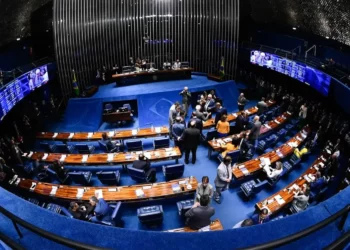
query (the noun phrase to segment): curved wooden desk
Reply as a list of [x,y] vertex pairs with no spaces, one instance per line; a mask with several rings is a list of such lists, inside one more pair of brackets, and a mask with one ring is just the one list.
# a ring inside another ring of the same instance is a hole
[[267,208],[270,214],[274,214],[281,210],[284,207],[292,202],[294,197],[294,193],[297,189],[302,187],[305,183],[309,183],[310,178],[306,177],[310,174],[314,174],[318,171],[317,169],[319,168],[318,164],[321,163],[325,164],[327,160],[330,156],[330,154],[324,151],[313,163],[310,168],[309,168],[297,179],[289,185],[283,189],[271,196],[264,200],[259,202],[255,205],[258,210],[262,210],[263,208]]
[[[213,118],[209,119],[203,123],[203,129],[208,129],[215,126],[215,120],[216,119]],[[240,112],[232,113],[228,114],[227,117],[227,121],[230,122],[234,121],[242,111],[238,111]],[[250,116],[256,114],[258,110],[259,109],[255,106],[256,107],[252,107],[244,111],[248,114],[246,115]],[[270,100],[266,102],[268,106],[269,107],[277,103],[274,101]]]
[[[179,147],[160,149],[148,151],[128,152],[124,152],[104,154],[67,154],[51,153],[35,152],[30,155],[32,153],[26,153],[22,156],[31,160],[37,160],[51,163],[55,161],[59,161],[65,164],[84,165],[97,165],[120,164],[129,164],[138,159],[138,155],[142,153],[152,162],[161,161],[172,160],[176,159],[176,163],[180,157],[181,159],[181,153]],[[86,161],[84,161],[84,157],[87,157]]]
[[[144,138],[162,136],[169,136],[169,128],[165,126],[162,127],[148,128],[131,130],[111,131],[105,131],[108,137],[114,140],[121,140],[137,138]],[[61,133],[46,132],[37,133],[36,138],[44,140],[71,141],[89,141],[98,140],[102,139],[102,134],[105,132],[85,132],[71,133],[65,132]]]
[[[306,135],[310,130],[308,126],[307,126],[295,136],[289,140],[289,141],[272,151],[262,155],[255,159],[253,159],[243,163],[237,164],[235,168],[234,167],[232,171],[233,173],[233,177],[236,179],[242,179],[246,176],[254,174],[255,174],[263,169],[260,165],[260,158],[261,158],[265,157],[270,159],[271,164],[276,162],[282,159],[282,157],[278,155],[278,151],[283,154],[283,157],[283,158],[293,153],[295,148],[290,145],[295,143],[297,147],[298,146],[305,140],[307,136]],[[305,133],[301,132],[304,131]]]
[[[75,186],[59,185],[48,183],[44,183],[28,179],[20,179],[16,187],[44,196],[49,196],[66,200],[79,200],[88,201],[91,196],[101,197],[98,193],[102,193],[103,198],[107,201],[112,201],[135,202],[153,199],[167,198],[189,194],[194,193],[196,190],[198,183],[195,177],[185,178],[164,182],[158,183],[127,186],[123,186],[119,187],[115,186],[101,187],[85,187]],[[174,193],[172,185],[177,184],[184,189]],[[137,190],[142,190],[144,194],[143,196],[139,196],[136,194]],[[190,189],[186,182],[191,185]],[[80,189],[81,197],[78,194]],[[36,188],[30,188],[34,186]],[[54,192],[53,190],[57,188]]]
[[[210,231],[216,231],[223,230],[223,227],[219,219],[215,219],[217,220],[212,221],[210,225]],[[182,227],[184,228],[180,228],[169,230],[165,231],[167,232],[198,232],[198,230],[194,230],[188,227]]]
[[[288,112],[285,112],[280,116],[275,119],[268,122],[267,125],[262,125],[260,131],[260,136],[269,132],[272,130],[278,129],[280,127],[290,118],[292,114]],[[240,138],[240,134],[235,134],[237,135],[234,135],[218,139],[215,143],[213,140],[209,141],[208,142],[209,146],[208,151],[208,157],[210,157],[213,151],[219,152],[222,151],[222,146],[227,144],[231,144],[232,142],[232,137],[236,137]],[[250,130],[244,131],[249,134]],[[239,149],[239,147],[236,148]]]

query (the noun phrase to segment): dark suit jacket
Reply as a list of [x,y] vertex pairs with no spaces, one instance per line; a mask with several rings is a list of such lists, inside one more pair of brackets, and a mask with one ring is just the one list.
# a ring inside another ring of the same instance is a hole
[[239,115],[236,120],[236,126],[237,132],[239,132],[243,130],[245,125],[247,124],[247,120],[244,116],[240,115]]
[[225,108],[220,108],[222,109],[218,109],[216,112],[215,120],[215,124],[217,124],[220,119],[221,121],[221,117],[224,115],[227,115],[227,109]]
[[201,112],[196,110],[195,113],[197,118],[203,121],[206,121],[207,120],[207,116],[206,116]]
[[187,225],[192,229],[197,230],[209,225],[210,225],[211,221],[210,218],[215,214],[215,210],[214,208],[209,206],[205,207],[199,206],[200,207],[193,208],[186,212],[185,216],[188,218]]
[[260,133],[260,129],[262,124],[261,123],[259,120],[257,123],[256,121],[253,125],[253,126],[250,131],[249,138],[251,140],[255,140],[259,137]]
[[146,173],[150,168],[150,164],[149,160],[137,160],[133,162],[133,168],[144,170]]
[[248,151],[250,147],[250,146],[246,139],[241,139],[243,140],[241,144],[240,145],[240,151],[242,154],[246,154]]
[[270,221],[270,220],[269,216],[265,217],[262,221],[260,221],[259,214],[255,214],[251,217],[252,221],[253,219],[254,225],[261,224],[265,223]]
[[187,127],[189,128],[190,126],[191,121],[195,120],[196,122],[196,128],[200,130],[201,134],[203,129],[203,124],[202,120],[201,120],[198,118],[191,118],[188,123]]
[[197,148],[200,143],[200,133],[199,129],[195,128],[186,128],[182,136],[182,140],[184,141],[184,145],[185,149],[192,149]]
[[256,113],[259,115],[263,114],[268,108],[267,104],[265,103],[267,102],[261,101],[257,103],[258,112]]

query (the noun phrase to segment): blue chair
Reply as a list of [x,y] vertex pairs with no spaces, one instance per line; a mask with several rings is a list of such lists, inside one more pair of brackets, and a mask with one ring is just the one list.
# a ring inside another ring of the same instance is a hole
[[162,205],[153,205],[155,206],[142,207],[138,209],[137,210],[137,215],[138,217],[140,222],[149,226],[154,225],[156,225],[162,222],[163,220],[163,210]]
[[118,171],[107,171],[109,172],[104,171],[100,171],[96,173],[96,174],[98,178],[101,182],[102,183],[108,185],[119,185],[120,177],[120,172]]
[[123,227],[123,223],[124,224],[121,218],[120,208],[122,203],[120,202],[115,203],[117,204],[109,204],[109,212],[111,220],[105,221],[101,221],[96,223],[101,224],[109,226]]
[[261,181],[258,178],[255,182],[255,180],[251,180],[242,184],[240,187],[245,196],[250,199],[252,196],[258,193],[264,189],[265,187],[269,186],[269,184],[267,180]]
[[291,160],[289,160],[292,166],[296,166],[301,162],[301,158],[299,158],[294,154],[293,154],[290,159]]
[[261,151],[263,151],[267,148],[273,145],[277,142],[278,138],[278,136],[274,134],[273,134],[268,137],[264,139],[266,140],[260,140],[258,143],[257,149]]
[[171,179],[178,178],[182,176],[184,172],[184,168],[185,168],[184,164],[174,164],[176,165],[163,166],[163,173],[166,178],[167,179]]
[[60,178],[55,171],[49,168],[48,169],[47,167],[46,172],[50,177],[52,182],[53,181],[57,181],[61,183],[62,184],[66,183],[68,181],[69,177],[68,173],[67,175],[64,175],[66,176],[62,179]]
[[284,176],[285,176],[291,172],[293,168],[293,165],[288,162],[290,161],[286,161],[284,162],[283,163],[283,167],[285,172]]
[[179,215],[183,217],[188,210],[191,209],[194,204],[194,200],[192,199],[188,200],[180,201],[176,203],[177,205]]
[[133,141],[128,141],[126,142],[127,150],[127,151],[131,152],[129,151],[143,151],[143,144],[141,140],[137,140]]
[[80,154],[92,154],[94,152],[95,148],[94,146],[89,146],[86,144],[77,144],[76,143],[75,148],[78,152]]
[[[240,150],[235,150],[227,152],[226,156],[230,156],[232,160],[232,163],[237,162],[240,156]],[[223,159],[222,154],[219,154],[218,157],[219,161],[222,162],[223,162]]]
[[285,137],[287,133],[287,130],[283,128],[281,129],[277,132],[278,140]]
[[207,142],[213,140],[215,138],[217,138],[217,131],[213,128],[211,128],[207,133],[205,141]]
[[159,139],[155,139],[153,143],[154,147],[154,149],[167,148],[171,147],[170,146],[170,142],[169,138],[163,138]]
[[91,181],[92,173],[88,171],[84,172],[80,171],[78,172],[69,172],[68,174],[72,181],[73,181],[77,184],[85,185],[89,185],[90,181]]
[[56,152],[56,146],[55,144],[51,144],[42,142],[41,141],[40,146],[43,148],[44,152],[48,152],[52,153]]
[[46,209],[50,210],[50,211],[55,213],[64,215],[68,217],[73,218],[73,216],[69,211],[69,210],[64,207],[61,206],[56,204],[50,203],[48,205],[47,203]]
[[123,104],[123,108],[126,108],[128,111],[132,112],[132,110],[130,104]]
[[265,114],[266,118],[264,119],[267,121],[273,120],[272,119],[274,112],[273,110],[269,110],[271,111],[267,111]]
[[113,108],[112,104],[108,103],[106,105],[105,103],[104,112],[107,113],[112,113],[113,112]]
[[74,146],[70,145],[62,144],[56,144],[56,148],[55,153],[69,154],[73,154],[74,152]]
[[132,179],[138,182],[150,182],[151,178],[151,176],[147,174],[144,170],[134,168],[130,166],[128,166],[128,172]]

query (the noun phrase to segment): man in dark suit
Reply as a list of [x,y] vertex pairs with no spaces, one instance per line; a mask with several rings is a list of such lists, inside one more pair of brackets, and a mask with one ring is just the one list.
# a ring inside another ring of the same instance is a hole
[[150,176],[150,180],[151,182],[155,182],[156,180],[156,170],[151,168],[150,162],[147,157],[146,157],[142,154],[139,155],[139,160],[134,161],[133,164],[133,168],[144,170],[147,176]]
[[197,148],[200,143],[200,133],[199,129],[196,128],[196,123],[195,121],[191,121],[190,126],[186,129],[185,130],[182,136],[182,139],[184,143],[185,155],[185,163],[188,164],[189,162],[189,155],[191,151],[192,153],[192,164],[195,164],[196,160],[196,154]]
[[223,107],[222,107],[221,103],[217,102],[216,105],[216,109],[215,124],[219,123],[217,122],[220,121],[222,116],[225,115],[227,115],[227,109]]
[[270,219],[268,214],[268,210],[265,208],[263,209],[262,209],[260,214],[254,214],[251,219],[253,220],[254,224],[255,225],[262,224],[270,221]]
[[238,102],[238,107],[239,111],[243,111],[244,109],[245,104],[246,106],[247,100],[244,95],[244,93],[241,93],[239,97],[238,96],[238,100],[237,104]]
[[196,111],[192,112],[192,114],[191,118],[188,123],[187,127],[190,127],[190,123],[193,121],[197,122],[196,123],[195,127],[198,129],[199,129],[201,135],[202,135],[203,125],[202,119],[201,121],[198,117],[197,119],[196,112],[194,112]]
[[107,153],[108,152],[113,152],[118,151],[117,145],[112,142],[110,138],[108,138],[107,134],[104,132],[102,135],[102,139],[99,141],[106,146]]
[[248,135],[246,133],[242,133],[241,136],[242,139],[241,140],[239,145],[240,153],[240,157],[239,155],[240,160],[243,160],[248,152],[251,146],[250,145],[248,142]]
[[236,124],[235,129],[236,127],[236,133],[240,133],[242,131],[246,129],[246,125],[248,124],[247,116],[245,112],[240,112],[240,113],[236,119]]
[[184,87],[183,91],[178,94],[182,96],[182,102],[185,113],[185,117],[187,116],[189,104],[191,103],[191,94],[189,90],[188,92],[188,87]]
[[259,120],[259,116],[255,116],[254,119],[253,127],[251,129],[249,135],[249,141],[254,144],[255,142],[258,138],[260,134],[261,125],[262,125],[260,121]]
[[185,125],[181,123],[182,119],[182,118],[178,116],[175,120],[176,121],[174,125],[173,123],[172,130],[172,135],[174,139],[175,146],[179,147],[179,148],[182,153],[183,147],[183,142],[181,141],[181,137],[185,129]]
[[208,195],[204,195],[200,197],[200,206],[192,208],[186,212],[185,216],[187,219],[186,223],[191,229],[196,230],[197,230],[210,225],[211,221],[210,218],[215,214],[215,210],[213,207],[209,206],[210,199]]
[[204,111],[209,113],[213,112],[212,111],[215,107],[215,100],[213,99],[211,94],[209,94],[207,98],[207,100],[204,106]]
[[257,103],[258,112],[257,113],[258,115],[262,115],[268,108],[268,106],[266,102],[265,103],[265,99],[266,98],[262,97],[261,101]]

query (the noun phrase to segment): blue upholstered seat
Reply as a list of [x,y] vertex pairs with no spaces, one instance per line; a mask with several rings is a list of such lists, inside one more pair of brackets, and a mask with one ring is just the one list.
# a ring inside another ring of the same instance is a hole
[[118,171],[100,171],[96,173],[96,174],[98,178],[101,182],[101,183],[109,185],[119,185],[120,177],[120,172]]
[[55,144],[51,144],[42,142],[41,141],[40,146],[43,148],[44,152],[48,152],[52,153],[56,152],[56,146]]
[[184,172],[184,164],[174,164],[176,165],[163,166],[163,172],[164,176],[168,179],[178,178],[182,176]]
[[134,141],[128,141],[126,142],[127,150],[127,151],[131,152],[129,151],[142,151],[143,149],[143,144],[141,140],[136,140]]
[[[232,150],[234,151],[230,151],[226,153],[226,156],[230,156],[232,160],[232,164],[233,163],[237,162],[240,155],[240,150]],[[222,154],[219,154],[218,157],[219,161],[222,162],[223,160]]]
[[258,180],[250,180],[250,181],[243,183],[240,187],[242,191],[245,195],[245,196],[249,198],[258,193],[262,190],[267,186],[269,185],[268,181],[266,180],[262,181]]
[[263,151],[267,148],[271,146],[277,142],[278,138],[278,136],[274,134],[271,135],[263,140],[260,140],[258,144],[257,149],[261,150],[259,151]]
[[293,167],[292,163],[291,165],[289,161],[285,161],[283,164],[283,168],[285,169],[286,173],[285,175],[291,172],[293,168]]
[[88,171],[84,172],[80,171],[78,172],[69,172],[68,175],[70,176],[71,180],[78,184],[85,185],[89,185],[90,181],[91,181],[92,173]]
[[62,184],[66,183],[68,181],[69,177],[69,175],[64,175],[66,176],[62,179],[59,177],[55,171],[49,168],[48,169],[47,167],[46,172],[50,177],[52,181],[57,181],[61,183]]
[[126,103],[128,104],[123,104],[123,108],[125,108],[129,111],[131,112],[132,110],[130,104]]
[[70,154],[74,153],[74,146],[70,145],[62,144],[56,144],[55,154],[56,153]]
[[213,129],[210,129],[207,133],[205,141],[208,141],[206,142],[213,140],[213,138],[217,138],[217,132],[216,130],[212,128]]
[[79,154],[92,154],[94,152],[95,148],[94,146],[90,146],[86,144],[76,144],[75,147]]
[[134,168],[130,166],[128,166],[128,172],[132,179],[139,182],[150,182],[150,180],[151,176],[147,175],[147,173],[143,170]]
[[161,223],[163,220],[163,210],[162,205],[153,205],[155,206],[142,207],[138,209],[137,210],[137,215],[139,219],[140,222],[147,225],[153,225]]
[[169,138],[162,138],[158,139],[155,139],[153,143],[154,147],[154,149],[167,148],[171,147],[170,146],[170,142]]
[[105,113],[109,113],[113,112],[113,108],[112,104],[108,103],[106,105],[105,103],[104,110]]
[[192,199],[188,200],[186,200],[177,202],[176,205],[177,203],[178,212],[180,216],[184,216],[186,212],[190,209],[191,209],[194,204],[194,200]]

